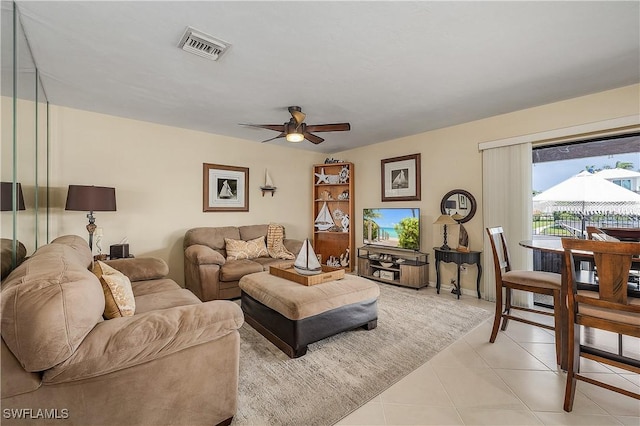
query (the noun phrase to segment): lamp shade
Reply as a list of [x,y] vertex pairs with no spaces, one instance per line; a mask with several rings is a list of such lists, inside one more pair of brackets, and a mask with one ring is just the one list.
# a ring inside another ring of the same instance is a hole
[[65,210],[80,211],[116,211],[116,207],[115,188],[94,186],[74,185],[69,185],[66,203]]
[[434,224],[445,225],[456,225],[457,223],[451,216],[444,214],[438,217],[438,218],[434,223]]
[[[0,194],[1,196],[1,202],[0,211],[13,211],[13,188],[12,190],[13,182],[1,182]],[[25,210],[24,196],[22,190],[20,183],[16,183],[17,187],[18,199],[18,206],[17,210]]]

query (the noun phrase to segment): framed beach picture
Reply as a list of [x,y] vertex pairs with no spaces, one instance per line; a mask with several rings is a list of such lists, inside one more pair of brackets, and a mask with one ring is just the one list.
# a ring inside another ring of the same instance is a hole
[[249,173],[249,168],[247,168],[203,163],[203,212],[240,211],[249,211],[249,199],[248,195]]
[[385,159],[381,160],[381,191],[382,201],[416,201],[421,199],[420,153],[410,155]]

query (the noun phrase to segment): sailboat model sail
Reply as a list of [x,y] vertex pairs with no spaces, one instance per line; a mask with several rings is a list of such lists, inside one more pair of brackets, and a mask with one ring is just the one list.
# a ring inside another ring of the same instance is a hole
[[315,227],[322,231],[327,230],[333,226],[335,226],[334,222],[326,202],[324,202],[322,207],[317,216],[315,220]]
[[322,272],[322,268],[312,247],[308,239],[303,242],[303,245],[294,263],[294,270],[302,275],[314,275]]
[[265,182],[264,186],[261,187],[261,189],[276,189],[273,184],[272,178],[270,176],[268,172],[268,171],[265,170]]

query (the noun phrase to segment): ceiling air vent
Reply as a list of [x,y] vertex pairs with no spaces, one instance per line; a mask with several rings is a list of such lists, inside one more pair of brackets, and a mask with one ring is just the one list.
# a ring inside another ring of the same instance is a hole
[[187,27],[182,37],[178,46],[185,51],[213,60],[218,60],[222,55],[231,45],[224,41],[215,38],[191,27]]

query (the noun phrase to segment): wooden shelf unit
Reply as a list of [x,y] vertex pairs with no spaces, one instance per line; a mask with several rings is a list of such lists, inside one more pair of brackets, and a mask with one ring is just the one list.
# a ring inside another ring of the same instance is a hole
[[[313,244],[314,250],[321,258],[321,264],[326,265],[331,256],[338,259],[346,254],[348,249],[349,262],[347,266],[342,266],[346,271],[353,272],[355,260],[355,235],[354,222],[355,218],[354,189],[354,164],[347,162],[319,164],[313,166],[313,206],[312,210],[313,234]],[[315,221],[325,202],[337,228],[331,230],[320,230],[315,225]],[[336,213],[338,209],[350,219],[345,233],[341,220],[337,220]],[[324,175],[332,176],[332,184],[325,181],[319,182],[318,174],[322,175],[324,169]],[[338,199],[341,195],[348,193],[348,198]],[[337,178],[339,183],[333,183]]]
[[[414,288],[418,289],[428,285],[429,279],[428,254],[416,251],[399,250],[380,246],[363,246],[358,249],[357,259],[358,265],[358,275],[364,277],[382,282]],[[391,263],[391,266],[385,266],[381,263]]]

